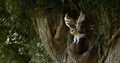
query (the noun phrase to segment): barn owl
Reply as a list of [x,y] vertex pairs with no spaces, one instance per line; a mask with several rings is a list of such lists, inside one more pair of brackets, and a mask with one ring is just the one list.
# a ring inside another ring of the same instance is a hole
[[85,13],[84,15],[81,11],[80,13],[80,17],[79,15],[77,22],[76,20],[76,24],[73,19],[68,16],[68,13],[67,15],[66,13],[64,18],[66,26],[69,27],[70,31],[70,33],[74,36],[73,43],[79,43],[79,39],[86,36],[84,35],[86,34],[79,33],[78,30],[80,31],[80,29],[81,29],[79,25],[85,18]]

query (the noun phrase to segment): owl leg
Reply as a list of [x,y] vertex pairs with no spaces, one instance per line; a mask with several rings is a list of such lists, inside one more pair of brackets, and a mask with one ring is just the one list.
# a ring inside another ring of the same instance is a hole
[[77,37],[75,36],[74,35],[74,39],[73,43],[75,43],[77,41]]

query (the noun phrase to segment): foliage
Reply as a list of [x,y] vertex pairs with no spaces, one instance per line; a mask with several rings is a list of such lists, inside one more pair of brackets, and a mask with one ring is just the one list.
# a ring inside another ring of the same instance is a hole
[[51,62],[51,58],[50,60],[49,56],[42,45],[42,43],[41,43],[39,38],[38,37],[37,33],[35,32],[33,23],[31,19],[31,15],[32,9],[34,9],[35,6],[32,4],[34,4],[33,0],[0,0],[0,35],[1,33],[0,38],[0,63],[45,63],[49,62],[49,63]]

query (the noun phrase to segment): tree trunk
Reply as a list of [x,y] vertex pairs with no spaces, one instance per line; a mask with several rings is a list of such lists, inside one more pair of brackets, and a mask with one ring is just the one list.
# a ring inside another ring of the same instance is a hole
[[105,10],[105,7],[101,6],[99,9],[99,10],[91,12],[89,13],[86,9],[86,16],[85,21],[81,24],[83,24],[83,28],[85,29],[86,38],[84,38],[80,39],[80,43],[78,44],[76,44],[72,43],[73,39],[73,37],[70,33],[69,35],[69,30],[66,26],[64,22],[64,13],[50,12],[50,13],[45,10],[35,10],[35,12],[33,16],[34,23],[36,27],[37,33],[38,31],[39,36],[42,41],[44,46],[51,57],[53,59],[54,63],[120,63],[120,59],[119,61],[120,55],[120,35],[120,20],[119,22],[120,17],[117,15],[113,9],[108,10],[111,11],[111,14]]

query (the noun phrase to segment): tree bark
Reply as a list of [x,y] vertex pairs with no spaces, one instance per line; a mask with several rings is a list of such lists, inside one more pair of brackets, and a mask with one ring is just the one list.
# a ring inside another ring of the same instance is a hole
[[[78,44],[74,44],[72,43],[73,39],[73,37],[70,33],[69,35],[69,29],[65,26],[64,19],[64,13],[50,12],[50,14],[47,10],[41,9],[43,10],[35,10],[34,14],[33,15],[33,22],[35,25],[36,30],[38,33],[40,38],[43,43],[44,46],[51,57],[53,59],[54,63],[120,63],[120,59],[119,61],[120,55],[120,25],[117,23],[120,23],[119,18],[120,20],[120,17],[117,15],[116,14],[114,10],[112,9],[108,10],[111,12],[107,12],[103,6],[99,6],[101,7],[96,11],[91,12],[89,13],[86,9],[86,16],[85,21],[81,24],[83,24],[84,33],[86,34],[86,38],[84,38],[80,39],[80,43]],[[110,14],[108,13],[113,12]]]
[[66,30],[64,25],[63,22],[63,14],[59,14],[59,15],[56,13],[50,13],[38,11],[35,16],[37,26],[39,35],[43,43],[43,44],[45,47],[47,51],[55,63],[65,63],[66,61],[67,53],[66,49],[67,45],[67,38],[66,40],[67,36],[67,30]]

